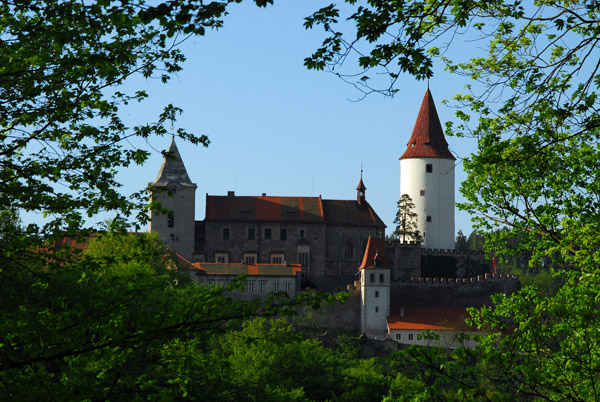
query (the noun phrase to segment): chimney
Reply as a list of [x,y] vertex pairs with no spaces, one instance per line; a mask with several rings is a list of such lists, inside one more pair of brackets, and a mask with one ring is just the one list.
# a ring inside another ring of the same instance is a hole
[[233,191],[228,191],[227,196],[231,196],[229,197],[235,196],[235,192]]

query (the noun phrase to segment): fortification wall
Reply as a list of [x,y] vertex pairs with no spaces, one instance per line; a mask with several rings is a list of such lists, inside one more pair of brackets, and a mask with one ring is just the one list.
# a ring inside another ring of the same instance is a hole
[[475,277],[479,275],[484,275],[493,271],[492,261],[486,259],[484,252],[467,250],[431,249],[421,248],[421,244],[417,242],[403,242],[398,240],[386,241],[386,254],[392,270],[392,280],[408,280],[413,277],[429,277],[462,278]]
[[487,274],[469,278],[414,278],[391,283],[391,308],[410,306],[437,306],[460,307],[480,307],[486,305],[491,305],[491,295],[496,293],[511,294],[520,289],[520,281],[517,275],[497,275]]

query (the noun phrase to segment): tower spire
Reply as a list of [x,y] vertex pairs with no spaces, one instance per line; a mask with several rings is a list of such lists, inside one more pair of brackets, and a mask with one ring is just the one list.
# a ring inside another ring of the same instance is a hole
[[366,186],[364,185],[362,177],[363,173],[363,168],[361,162],[361,167],[360,180],[358,185],[356,189],[357,191],[357,201],[360,205],[364,205],[366,202],[366,198],[365,194],[366,190]]
[[183,185],[190,185],[192,184],[182,159],[175,142],[174,134],[173,136],[167,152],[170,154],[164,160],[154,183],[150,183],[154,186],[165,186],[171,183],[177,183]]
[[399,159],[427,157],[457,160],[450,151],[440,122],[431,92],[428,88],[425,94],[410,138],[407,145],[407,149]]

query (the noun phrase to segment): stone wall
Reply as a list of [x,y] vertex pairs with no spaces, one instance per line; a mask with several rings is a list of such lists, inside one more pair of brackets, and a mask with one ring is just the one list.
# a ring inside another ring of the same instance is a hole
[[488,275],[471,278],[413,278],[409,280],[393,282],[391,286],[391,307],[428,306],[469,307],[479,307],[491,304],[491,295],[497,293],[510,294],[520,290],[520,282],[518,276],[506,275]]

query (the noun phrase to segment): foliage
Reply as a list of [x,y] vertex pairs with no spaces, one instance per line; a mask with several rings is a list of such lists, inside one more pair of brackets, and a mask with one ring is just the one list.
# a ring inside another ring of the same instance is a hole
[[[2,309],[2,325],[0,329],[0,393],[7,398],[17,400],[69,400],[100,399],[123,400],[150,399],[182,399],[189,391],[186,381],[190,368],[185,365],[191,361],[207,359],[202,354],[211,333],[223,333],[226,323],[258,315],[293,314],[299,305],[312,304],[316,307],[323,301],[322,297],[313,295],[289,300],[285,294],[274,294],[265,302],[255,301],[239,302],[231,299],[227,292],[242,288],[242,281],[234,281],[226,287],[189,286],[190,281],[185,270],[177,269],[156,234],[136,235],[108,233],[91,239],[86,251],[65,260],[58,248],[50,260],[44,252],[3,265],[3,275],[0,281],[0,305]],[[213,378],[218,374],[199,371],[192,374]]]
[[418,228],[418,214],[413,211],[415,207],[411,197],[407,194],[403,194],[397,204],[398,210],[394,221],[397,225],[395,230],[392,235],[397,238],[401,238],[404,243],[407,236],[411,241],[422,242],[423,239]]
[[[598,307],[600,260],[600,101],[598,94],[600,83],[600,2],[547,0],[525,4],[517,0],[467,1],[432,0],[367,1],[362,4],[349,0],[345,9],[328,5],[306,19],[308,29],[320,25],[329,33],[321,48],[305,61],[308,68],[333,70],[346,79],[355,79],[354,84],[365,94],[375,91],[393,95],[401,73],[408,73],[419,79],[433,77],[433,61],[444,62],[448,71],[471,80],[454,100],[458,107],[456,123],[447,123],[448,134],[477,138],[477,152],[462,161],[469,176],[460,188],[467,201],[459,206],[472,214],[478,231],[485,234],[485,250],[496,255],[500,264],[505,256],[531,253],[530,266],[539,267],[546,258],[552,262],[553,274],[562,285],[558,291],[541,294],[530,286],[510,297],[497,297],[497,307],[476,313],[473,323],[486,328],[513,320],[516,331],[486,336],[475,351],[458,350],[440,364],[441,355],[428,360],[437,380],[461,393],[449,399],[472,400],[597,400],[599,393],[595,379],[600,376],[597,346],[600,342]],[[341,13],[347,11],[356,31],[346,34],[336,29]],[[359,71],[344,73],[344,63],[352,60],[356,50]],[[372,73],[384,73],[390,81],[381,87]],[[473,51],[465,52],[455,47],[467,42]]]
[[462,230],[459,230],[457,234],[456,240],[455,243],[455,249],[457,250],[464,251],[468,250],[467,237],[463,234]]
[[[34,235],[62,232],[78,233],[86,217],[102,211],[113,211],[129,218],[144,202],[144,190],[129,198],[119,193],[120,185],[116,176],[118,169],[142,163],[150,156],[147,150],[133,145],[132,139],[166,134],[168,125],[182,111],[174,105],[167,105],[155,121],[127,127],[121,117],[123,108],[129,103],[143,101],[148,95],[144,90],[122,93],[122,84],[134,74],[147,78],[156,77],[165,82],[180,69],[185,57],[176,46],[192,35],[203,35],[206,30],[221,27],[229,5],[240,1],[224,0],[207,2],[191,0],[146,3],[142,0],[130,2],[101,1],[97,2],[35,0],[23,2],[1,2],[0,9],[2,20],[0,34],[0,156],[0,207],[42,212],[49,220],[42,228],[35,224],[28,225],[27,233]],[[207,136],[191,134],[181,128],[175,134],[195,144],[208,145]],[[272,0],[254,0],[257,5],[264,6]],[[144,219],[146,215],[143,207],[138,219]]]

